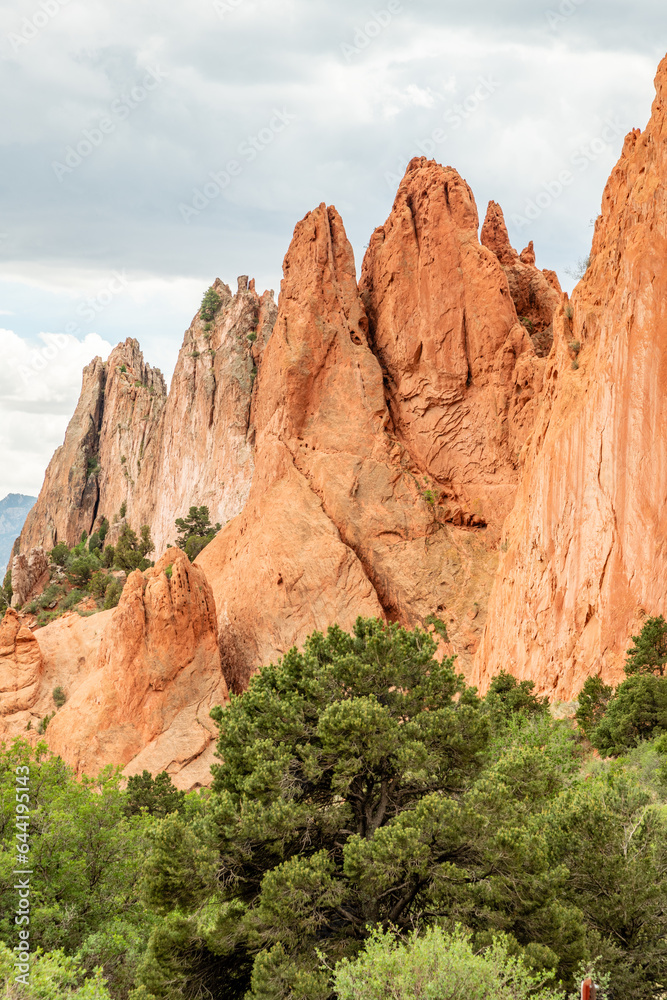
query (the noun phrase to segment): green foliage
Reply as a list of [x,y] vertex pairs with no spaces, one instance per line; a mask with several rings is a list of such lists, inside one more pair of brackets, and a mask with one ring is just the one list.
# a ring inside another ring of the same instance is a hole
[[122,373],[126,373],[127,371],[127,366],[124,364],[123,363],[120,367],[121,374]]
[[434,614],[431,614],[426,617],[425,622],[426,625],[432,625],[435,633],[439,635],[443,640],[445,642],[449,642],[449,639],[445,622]]
[[525,326],[529,333],[532,333],[534,326],[532,320],[528,317],[520,317],[520,322]]
[[45,733],[49,723],[54,716],[55,712],[48,714],[43,718],[41,719],[37,730],[40,735]]
[[50,559],[51,563],[57,566],[64,567],[66,566],[70,553],[69,548],[65,542],[58,542],[50,553]]
[[581,345],[580,341],[576,340],[569,343],[569,347],[572,352],[576,355],[580,354],[581,349]]
[[57,708],[61,708],[66,702],[66,696],[64,691],[61,686],[57,686],[52,693],[53,700]]
[[486,705],[494,718],[507,720],[511,715],[518,714],[526,716],[534,716],[546,713],[548,709],[548,698],[539,698],[532,694],[535,682],[529,681],[518,682],[515,677],[502,670],[492,681],[485,699]]
[[591,743],[603,754],[618,755],[642,741],[667,730],[667,678],[648,673],[631,675],[618,687],[603,717],[590,736]]
[[220,297],[212,286],[205,293],[201,303],[200,314],[201,319],[207,322],[212,321],[216,313],[220,307],[222,301]]
[[175,523],[178,530],[176,545],[186,552],[191,562],[215,536],[221,529],[221,523],[212,525],[210,521],[209,508],[205,506],[191,506],[188,515],[184,518],[178,518]]
[[91,977],[87,977],[79,957],[67,956],[61,949],[44,955],[40,950],[31,956],[29,979],[30,984],[28,988],[15,980],[16,972],[14,966],[15,956],[9,947],[0,941],[0,989],[5,1000],[23,1000],[27,998],[38,1000],[113,1000],[107,988],[101,969],[96,969]]
[[89,456],[87,460],[86,478],[96,477],[101,470],[100,460],[98,456]]
[[110,526],[107,518],[105,517],[102,521],[98,530],[99,539],[103,546]]
[[664,806],[655,803],[653,796],[638,783],[636,773],[629,773],[617,763],[583,777],[554,801],[543,817],[552,864],[565,864],[568,874],[563,896],[583,911],[587,923],[591,953],[600,956],[600,967],[610,972],[613,996],[644,1000],[658,996],[667,975],[667,954],[664,943],[667,932],[667,897],[664,881],[667,870],[667,814]]
[[150,562],[146,558],[147,554],[152,551],[154,547],[151,539],[148,525],[142,525],[139,539],[130,526],[125,524],[115,547],[114,565],[128,573],[136,569],[144,570],[150,566]]
[[255,342],[257,339],[257,334],[254,330],[247,335],[247,339],[251,344]]
[[126,792],[125,815],[130,816],[138,814],[144,809],[153,816],[163,817],[173,813],[183,813],[185,809],[185,794],[175,788],[170,777],[166,771],[160,772],[154,779],[148,770],[144,770],[141,775],[133,775],[129,777]]
[[97,570],[91,577],[88,589],[93,596],[98,600],[99,600],[103,597],[112,578],[101,570]]
[[100,564],[95,552],[69,559],[66,571],[66,575],[69,582],[74,586],[80,588],[85,588],[90,581],[94,573],[99,570]]
[[78,604],[89,596],[85,590],[75,588],[69,592],[66,596],[60,603],[60,609],[63,611],[68,611],[73,609]]
[[644,624],[640,634],[632,637],[633,644],[627,652],[625,667],[626,676],[651,673],[663,677],[667,660],[667,623],[662,615],[658,617],[648,618]]
[[574,310],[572,305],[568,304],[565,308],[564,312],[567,319],[572,320],[574,316]]
[[588,677],[585,682],[579,695],[577,709],[575,716],[579,728],[590,738],[593,731],[603,718],[613,693],[613,688],[607,685],[598,677]]
[[442,928],[433,927],[420,936],[414,933],[404,942],[397,942],[394,935],[376,930],[366,943],[363,951],[355,961],[344,960],[335,968],[334,985],[337,1000],[419,1000],[430,997],[434,1000],[468,1000],[473,997],[494,1000],[564,1000],[565,994],[548,988],[547,983],[553,980],[553,974],[535,976],[521,958],[512,953],[511,943],[501,937],[494,940],[492,945],[480,952],[474,948],[469,936],[458,927],[449,935]]
[[11,567],[6,573],[2,585],[0,588],[0,612],[4,612],[11,604],[13,593],[11,573]]
[[173,564],[169,564],[165,569],[165,574],[168,580],[172,578],[173,568]]
[[[49,756],[44,742],[34,749],[23,740],[15,740],[9,747],[0,747],[0,939],[11,949],[16,944],[14,871],[15,863],[16,826],[14,820],[17,764],[30,767],[30,805],[25,823],[29,834],[31,878],[30,946],[33,954],[38,947],[52,954],[42,956],[45,963],[57,961],[53,949],[72,959],[77,971],[77,984],[83,977],[78,974],[84,970],[94,979],[94,966],[102,966],[112,996],[123,998],[136,978],[136,965],[144,950],[153,919],[140,900],[139,888],[142,860],[148,849],[149,829],[154,822],[149,815],[125,816],[125,798],[117,777],[108,770],[96,779],[78,779],[60,758]],[[70,995],[65,988],[59,993],[54,985],[53,992],[27,994],[57,998]],[[82,993],[73,996],[106,997],[107,993]]]
[[102,564],[105,568],[110,568],[114,565],[115,557],[115,547],[111,545],[108,545],[103,549]]
[[146,986],[162,997],[170,981],[179,995],[194,996],[201,983],[223,982],[233,968],[235,981],[225,995],[251,998],[330,997],[328,978],[312,957],[319,946],[330,962],[355,956],[370,926],[396,926],[400,932],[444,916],[470,926],[483,946],[498,932],[510,933],[538,967],[570,973],[584,954],[584,930],[577,910],[559,901],[566,870],[549,864],[538,818],[548,800],[559,793],[573,761],[574,736],[539,711],[513,714],[496,746],[490,744],[490,722],[487,708],[452,669],[453,660],[434,661],[436,644],[430,634],[359,619],[351,637],[337,628],[310,637],[302,653],[293,650],[277,665],[265,666],[242,697],[233,697],[228,708],[213,713],[220,725],[219,758],[206,816],[191,826],[174,816],[161,827],[146,875],[148,899],[165,916],[153,935],[143,976]]
[[124,500],[121,504],[119,511],[119,517],[121,520],[125,518],[127,511],[127,504]]
[[94,532],[90,537],[88,541],[88,548],[91,553],[95,552],[99,552],[102,548],[102,541],[98,532]]
[[118,605],[122,592],[122,586],[118,580],[112,579],[112,581],[107,585],[104,596],[104,601],[103,610],[110,610]]

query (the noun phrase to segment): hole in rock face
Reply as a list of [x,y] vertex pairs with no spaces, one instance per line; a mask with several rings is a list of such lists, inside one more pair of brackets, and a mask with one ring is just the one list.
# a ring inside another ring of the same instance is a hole
[[283,578],[281,573],[278,577],[277,581],[277,585],[279,586],[283,584]]
[[359,335],[359,334],[354,331],[353,330],[350,334],[351,341],[355,344],[360,346],[362,343],[362,341]]

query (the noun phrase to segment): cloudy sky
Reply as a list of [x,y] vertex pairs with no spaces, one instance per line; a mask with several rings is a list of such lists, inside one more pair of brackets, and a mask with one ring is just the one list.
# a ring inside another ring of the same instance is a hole
[[474,189],[481,215],[491,197],[502,204],[517,249],[534,238],[539,266],[556,268],[566,288],[574,283],[567,273],[588,251],[603,186],[630,127],[644,127],[650,114],[655,69],[667,46],[664,0],[561,0],[551,3],[538,0],[374,0],[198,0],[172,5],[145,0],[13,0],[0,10],[1,174],[0,200],[0,498],[10,491],[35,494],[76,402],[82,365],[127,336],[138,337],[148,361],[170,376],[181,340],[204,290],[217,275],[232,285],[242,272],[255,276],[260,287],[279,288],[281,265],[295,222],[319,202],[334,203],[342,214],[359,263],[370,234],[389,212],[399,178],[412,155],[424,153],[457,168]]

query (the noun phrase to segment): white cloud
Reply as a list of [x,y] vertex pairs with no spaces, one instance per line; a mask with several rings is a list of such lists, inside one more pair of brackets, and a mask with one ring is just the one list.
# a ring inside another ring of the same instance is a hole
[[3,363],[0,367],[0,498],[11,492],[36,495],[40,489],[45,469],[56,447],[62,443],[66,427],[74,409],[80,392],[82,368],[96,356],[106,359],[112,346],[96,334],[90,334],[81,341],[70,335],[40,334],[37,346],[9,330],[0,329],[0,345]]

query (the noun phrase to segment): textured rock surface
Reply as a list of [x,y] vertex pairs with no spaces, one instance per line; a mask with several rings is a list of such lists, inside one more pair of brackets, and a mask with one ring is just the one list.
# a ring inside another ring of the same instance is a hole
[[277,311],[271,291],[260,297],[246,277],[241,277],[234,297],[227,285],[217,280],[214,286],[223,302],[208,330],[198,314],[186,334],[176,367],[163,417],[159,453],[155,462],[145,460],[140,492],[128,508],[128,515],[135,523],[151,523],[157,553],[161,554],[175,539],[175,518],[186,515],[191,505],[208,505],[212,522],[225,523],[241,511],[247,498],[254,469],[253,453],[254,431],[251,412],[254,379],[263,349],[274,325]]
[[420,157],[410,163],[387,222],[373,233],[363,266],[361,292],[368,312],[371,341],[382,366],[394,432],[418,465],[449,498],[447,519],[466,524],[499,526],[512,505],[517,479],[517,457],[535,413],[531,404],[541,384],[541,370],[525,328],[520,324],[499,259],[478,241],[478,213],[470,188],[456,171]]
[[49,558],[45,550],[38,546],[16,556],[12,561],[12,607],[22,606],[35,593],[41,592],[49,577]]
[[532,241],[519,255],[511,246],[502,210],[496,202],[490,201],[480,236],[481,243],[496,255],[507,278],[509,288],[518,316],[527,328],[537,355],[543,358],[549,354],[553,340],[553,317],[562,293],[554,271],[541,271],[535,265],[535,254]]
[[[496,562],[495,545],[489,545],[483,532],[467,531],[445,523],[446,508],[429,503],[423,494],[432,480],[395,433],[386,400],[381,365],[368,344],[368,319],[356,284],[353,254],[337,211],[322,205],[298,224],[285,262],[278,319],[259,371],[255,413],[257,439],[255,476],[245,510],[197,557],[213,586],[219,615],[221,648],[226,677],[237,690],[243,687],[253,669],[283,653],[313,630],[336,622],[348,628],[358,615],[382,615],[413,625],[435,611],[453,624],[452,637],[464,665],[474,650],[485,617],[474,609],[484,608]],[[492,255],[483,250],[496,282],[507,283]],[[524,330],[514,322],[515,334],[525,343]],[[506,289],[508,317],[514,310]]]
[[4,735],[10,728],[5,720],[8,717],[31,708],[35,703],[38,697],[43,669],[43,658],[37,641],[29,629],[23,626],[16,612],[9,609],[0,623],[0,735]]
[[507,550],[502,558],[493,594],[485,639],[477,658],[475,678],[484,686],[501,667],[536,680],[541,691],[567,700],[578,692],[586,675],[599,674],[610,682],[620,677],[627,641],[643,615],[663,614],[667,580],[667,460],[667,394],[667,58],[658,71],[652,117],[645,131],[630,133],[603,195],[602,212],[596,224],[589,270],[556,317],[554,349],[546,370],[544,399],[529,448],[517,503],[505,529]]
[[81,394],[74,415],[67,428],[64,444],[57,449],[48,467],[39,498],[27,517],[20,539],[21,555],[37,545],[49,550],[60,540],[71,546],[78,542],[83,531],[89,534],[104,515],[111,521],[118,512],[122,502],[132,496],[136,480],[137,463],[146,450],[154,451],[161,413],[166,397],[166,388],[161,372],[145,364],[137,340],[128,339],[113,350],[104,364],[98,357],[84,369]]
[[174,540],[176,518],[185,515],[192,504],[209,506],[212,521],[226,522],[243,509],[253,472],[252,446],[254,435],[251,412],[254,377],[277,313],[271,292],[259,297],[252,282],[243,277],[236,296],[219,279],[214,285],[223,302],[208,331],[198,313],[185,335],[168,399],[162,374],[145,363],[137,341],[129,339],[114,349],[105,364],[97,358],[84,370],[82,393],[62,446],[51,460],[38,501],[26,520],[20,542],[21,554],[40,544],[49,550],[59,539],[73,545],[105,517],[113,524],[107,540],[113,544],[124,522],[117,518],[122,504],[126,505],[126,520],[137,532],[144,522],[150,526],[158,558]]
[[47,732],[49,746],[80,773],[95,772],[107,764],[133,767],[137,758],[136,769],[168,770],[178,787],[190,787],[201,782],[201,755],[209,751],[216,729],[208,715],[212,706],[227,700],[227,691],[220,665],[217,637],[215,607],[211,590],[201,570],[192,566],[183,552],[171,548],[152,570],[132,573],[102,636],[94,670],[90,671],[49,725]]

